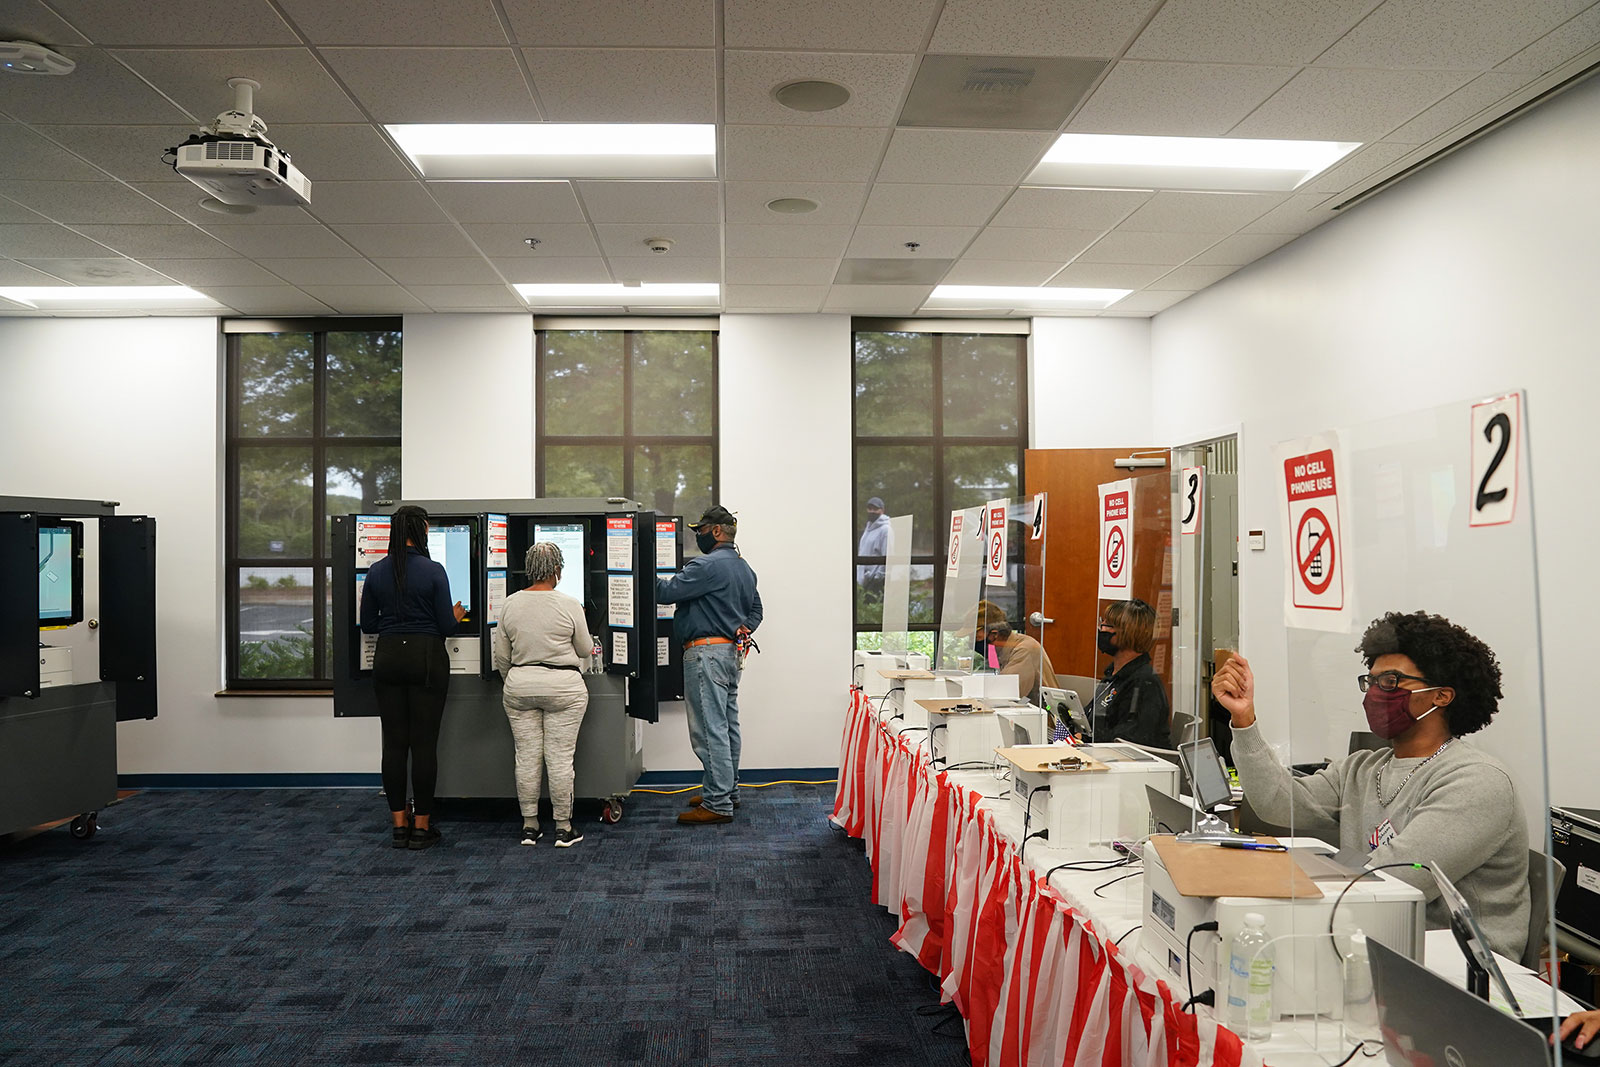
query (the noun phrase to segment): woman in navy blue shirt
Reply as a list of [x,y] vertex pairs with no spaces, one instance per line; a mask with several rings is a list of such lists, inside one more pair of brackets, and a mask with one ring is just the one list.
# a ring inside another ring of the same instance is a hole
[[[444,641],[466,613],[459,601],[452,604],[445,569],[427,555],[428,515],[419,507],[403,506],[392,515],[388,554],[369,569],[363,587],[360,614],[361,631],[378,635],[373,671],[382,727],[382,779],[393,819],[393,847],[420,850],[436,845],[441,835],[431,822],[437,771],[437,745],[449,680],[449,663]],[[408,760],[412,773],[412,821],[408,826],[406,778]]]

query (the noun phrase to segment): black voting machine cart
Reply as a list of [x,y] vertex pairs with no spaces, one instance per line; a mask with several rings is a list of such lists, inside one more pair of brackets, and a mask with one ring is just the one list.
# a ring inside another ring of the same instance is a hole
[[[84,840],[96,833],[98,810],[115,800],[117,781],[116,729],[118,721],[154,718],[157,713],[155,588],[156,572],[156,522],[147,516],[116,515],[114,502],[46,498],[0,497],[0,588],[8,592],[0,601],[0,835],[72,816],[72,835]],[[92,614],[85,618],[85,563],[92,564],[97,592]]]
[[[528,584],[523,568],[525,551],[541,534],[566,538],[564,580],[579,571],[586,622],[601,645],[602,671],[583,675],[590,696],[575,755],[575,797],[601,799],[601,820],[612,823],[622,818],[624,799],[643,773],[643,725],[659,720],[659,701],[682,699],[682,651],[656,602],[655,578],[681,569],[681,517],[660,517],[633,501],[616,498],[552,498],[548,499],[404,501],[427,509],[431,532],[456,539],[444,564],[452,577],[451,594],[470,610],[448,642],[452,673],[439,742],[439,797],[515,798],[514,749],[502,702],[502,681],[491,665],[497,605]],[[377,716],[370,666],[375,639],[359,632],[359,599],[367,568],[387,551],[389,506],[383,514],[334,516],[333,655],[334,716]],[[582,560],[571,558],[581,539]]]

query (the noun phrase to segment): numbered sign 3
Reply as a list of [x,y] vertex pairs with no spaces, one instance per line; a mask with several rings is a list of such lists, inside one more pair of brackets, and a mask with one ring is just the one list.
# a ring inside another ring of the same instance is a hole
[[1521,428],[1519,392],[1473,404],[1471,411],[1471,484],[1469,488],[1469,525],[1475,527],[1507,524],[1514,520],[1518,492]]
[[1179,507],[1181,522],[1181,534],[1192,535],[1199,531],[1203,495],[1204,469],[1200,467],[1184,467],[1181,474]]

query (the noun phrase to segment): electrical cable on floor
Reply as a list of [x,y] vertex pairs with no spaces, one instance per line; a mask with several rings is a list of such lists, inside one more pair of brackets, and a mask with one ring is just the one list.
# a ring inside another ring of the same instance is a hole
[[[739,783],[737,789],[757,789],[786,784],[815,785],[837,784],[838,778],[827,780],[782,780],[760,783]],[[674,795],[692,791],[701,790],[702,786],[697,784],[674,789],[657,789],[641,787],[635,787],[628,792],[664,795]]]

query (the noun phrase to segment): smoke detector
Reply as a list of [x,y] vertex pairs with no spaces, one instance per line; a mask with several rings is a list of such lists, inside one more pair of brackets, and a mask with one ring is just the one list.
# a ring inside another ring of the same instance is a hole
[[70,74],[76,67],[75,61],[35,42],[19,41],[0,42],[0,69],[19,74],[62,75]]
[[669,252],[675,243],[672,239],[664,237],[650,237],[645,239],[643,243],[649,250],[652,254],[664,254]]

